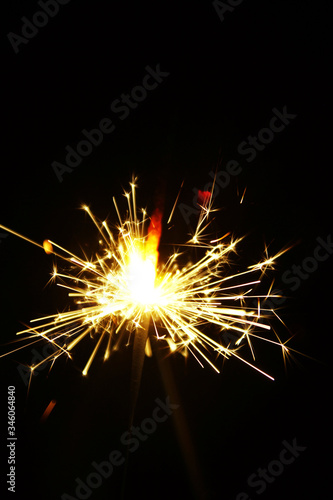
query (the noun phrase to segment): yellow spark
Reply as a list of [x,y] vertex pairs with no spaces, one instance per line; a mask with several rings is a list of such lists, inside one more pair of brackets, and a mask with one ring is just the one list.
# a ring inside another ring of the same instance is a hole
[[49,254],[53,253],[53,249],[52,244],[48,241],[50,240],[44,240],[43,245],[44,251],[48,254]]
[[183,180],[179,191],[174,204],[172,209],[168,220],[167,223],[168,224],[170,223],[174,212],[180,195],[184,182]]
[[240,204],[242,204],[244,199],[247,188],[246,186],[245,188],[242,195],[240,202]]

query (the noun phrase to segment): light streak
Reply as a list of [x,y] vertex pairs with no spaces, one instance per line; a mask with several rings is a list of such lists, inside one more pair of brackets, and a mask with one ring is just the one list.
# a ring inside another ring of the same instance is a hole
[[44,423],[47,419],[54,408],[56,404],[56,400],[51,400],[44,412],[40,420],[41,423]]

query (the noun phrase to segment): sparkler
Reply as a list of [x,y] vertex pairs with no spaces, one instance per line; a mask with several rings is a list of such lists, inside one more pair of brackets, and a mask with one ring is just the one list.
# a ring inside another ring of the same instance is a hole
[[[189,241],[184,243],[184,252],[174,251],[164,263],[159,261],[159,245],[162,228],[162,213],[157,209],[150,218],[145,210],[138,210],[136,200],[136,180],[132,179],[129,192],[124,193],[127,201],[126,216],[122,219],[115,197],[113,201],[119,223],[111,229],[107,220],[99,222],[87,205],[82,207],[98,230],[100,249],[90,260],[80,257],[48,239],[41,245],[2,225],[1,228],[34,244],[64,261],[64,267],[60,272],[55,266],[51,278],[68,291],[72,307],[65,311],[32,320],[32,326],[17,333],[27,341],[46,340],[55,346],[55,352],[46,359],[53,362],[61,356],[71,357],[76,347],[89,336],[97,341],[83,369],[83,376],[87,374],[98,351],[103,349],[105,361],[109,358],[112,350],[118,350],[122,343],[134,341],[134,361],[136,377],[134,393],[138,393],[144,354],[152,355],[151,337],[155,337],[160,345],[168,348],[169,352],[191,353],[202,366],[207,365],[220,372],[215,359],[235,357],[271,379],[274,378],[256,366],[252,338],[261,339],[281,347],[284,357],[289,351],[277,336],[273,339],[257,333],[273,331],[267,321],[273,313],[263,307],[262,302],[271,294],[257,295],[254,289],[260,282],[265,272],[286,249],[273,257],[268,257],[241,272],[229,275],[226,271],[241,239],[234,239],[229,233],[221,238],[209,241],[206,235],[213,209],[211,196],[205,192],[201,202],[201,210],[196,228]],[[223,344],[223,335],[229,331],[237,332],[238,338],[235,346],[231,347]],[[240,347],[247,343],[250,348],[253,360],[249,361],[240,355]],[[193,248],[202,254],[195,262],[191,261]],[[31,366],[31,372],[40,366]],[[258,306],[253,307],[254,298]],[[151,324],[153,333],[149,335]],[[174,213],[174,206],[169,221]]]

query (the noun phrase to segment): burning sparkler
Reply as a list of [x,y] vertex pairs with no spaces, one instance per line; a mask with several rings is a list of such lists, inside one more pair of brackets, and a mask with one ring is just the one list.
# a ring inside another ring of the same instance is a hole
[[[138,211],[136,203],[136,182],[133,178],[130,191],[125,194],[127,201],[126,217],[122,218],[115,198],[113,200],[119,223],[112,230],[107,221],[99,222],[87,206],[82,206],[98,230],[101,250],[90,260],[77,256],[52,241],[47,240],[41,245],[3,226],[1,228],[44,249],[46,253],[62,259],[65,264],[63,271],[54,268],[53,279],[58,281],[58,285],[67,289],[77,307],[66,311],[32,320],[33,326],[19,332],[24,338],[46,340],[54,345],[56,350],[48,359],[53,362],[60,356],[72,357],[72,351],[87,337],[95,337],[96,344],[82,372],[86,376],[98,351],[103,348],[105,360],[109,358],[111,351],[119,348],[121,342],[134,340],[135,351],[141,353],[135,361],[138,365],[137,372],[141,374],[144,352],[148,355],[152,353],[149,331],[150,323],[155,338],[172,352],[178,351],[185,355],[189,352],[203,365],[207,364],[218,372],[218,368],[211,358],[211,353],[225,358],[236,357],[268,377],[274,379],[239,354],[240,345],[248,342],[254,359],[254,353],[251,338],[260,338],[281,347],[284,355],[289,351],[278,338],[273,339],[258,335],[258,330],[269,331],[270,327],[267,320],[271,313],[260,305],[271,294],[255,295],[253,288],[260,283],[260,276],[254,279],[255,274],[263,275],[265,271],[283,251],[234,275],[225,275],[230,258],[240,240],[231,238],[229,234],[216,240],[208,241],[205,235],[212,210],[213,197],[204,192],[198,224],[190,240],[184,246],[184,255],[174,251],[164,263],[159,262],[159,245],[162,228],[162,213],[157,209],[150,218],[145,210]],[[223,334],[228,331],[237,332],[238,340],[233,348],[223,344]],[[193,246],[203,253],[195,263],[188,259]],[[255,299],[258,303],[257,307],[247,305]],[[189,260],[185,265],[180,265],[184,258]],[[239,284],[240,277],[245,280]]]

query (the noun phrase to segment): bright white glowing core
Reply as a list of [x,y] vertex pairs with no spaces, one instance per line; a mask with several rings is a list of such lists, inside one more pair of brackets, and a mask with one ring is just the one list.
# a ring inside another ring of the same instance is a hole
[[158,295],[154,285],[155,283],[156,272],[154,262],[148,258],[144,259],[140,255],[135,253],[131,256],[128,268],[128,277],[127,284],[133,301],[145,305],[151,304],[156,302]]

